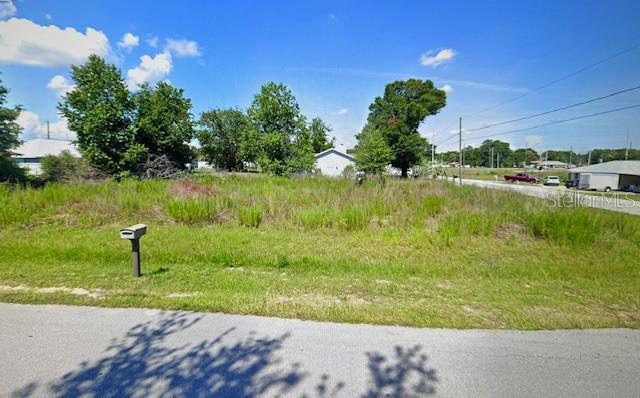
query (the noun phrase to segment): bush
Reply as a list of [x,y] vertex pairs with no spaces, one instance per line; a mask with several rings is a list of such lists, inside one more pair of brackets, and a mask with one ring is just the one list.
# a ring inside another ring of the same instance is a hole
[[67,181],[81,179],[88,179],[95,178],[97,175],[91,166],[81,157],[75,157],[67,151],[63,151],[60,155],[48,155],[43,158],[42,163],[42,178],[46,181],[58,182],[59,181]]
[[18,183],[22,183],[26,182],[27,178],[25,171],[11,158],[7,156],[0,155],[0,182]]

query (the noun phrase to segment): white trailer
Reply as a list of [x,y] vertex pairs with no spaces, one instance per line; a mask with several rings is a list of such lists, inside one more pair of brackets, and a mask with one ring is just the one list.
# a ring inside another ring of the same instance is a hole
[[579,176],[580,176],[578,186],[579,189],[592,190],[596,190],[608,192],[612,190],[617,190],[619,186],[619,174],[601,173],[580,173]]

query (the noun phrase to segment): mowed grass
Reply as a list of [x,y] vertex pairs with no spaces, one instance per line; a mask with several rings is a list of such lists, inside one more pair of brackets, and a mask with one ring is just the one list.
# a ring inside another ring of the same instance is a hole
[[[335,321],[437,327],[539,329],[609,327],[640,327],[640,218],[585,208],[549,208],[547,202],[510,193],[422,180],[369,182],[359,187],[348,181],[319,178],[275,178],[260,176],[220,175],[177,181],[108,182],[77,185],[52,184],[41,190],[0,188],[0,300],[10,302],[47,303],[199,310]],[[142,240],[143,278],[131,278],[129,242],[118,239],[118,228],[139,222],[149,224],[149,232]]]

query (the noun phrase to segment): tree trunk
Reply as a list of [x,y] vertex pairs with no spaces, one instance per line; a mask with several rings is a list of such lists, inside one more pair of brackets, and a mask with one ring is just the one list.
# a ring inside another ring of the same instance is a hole
[[402,167],[401,170],[401,177],[402,179],[406,179],[408,176],[408,168],[406,167]]

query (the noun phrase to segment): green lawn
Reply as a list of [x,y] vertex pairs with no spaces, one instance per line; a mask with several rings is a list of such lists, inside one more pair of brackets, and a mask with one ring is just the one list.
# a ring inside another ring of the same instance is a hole
[[[337,321],[437,327],[541,329],[607,327],[640,327],[640,218],[590,209],[548,208],[545,202],[511,193],[457,186],[441,182],[415,180],[357,185],[345,180],[231,176],[201,177],[192,182],[153,181],[49,186],[42,190],[0,190],[0,300],[8,302],[45,303],[185,309]],[[149,232],[142,240],[143,278],[130,277],[130,243],[117,238],[119,227],[138,222],[148,223]]]

